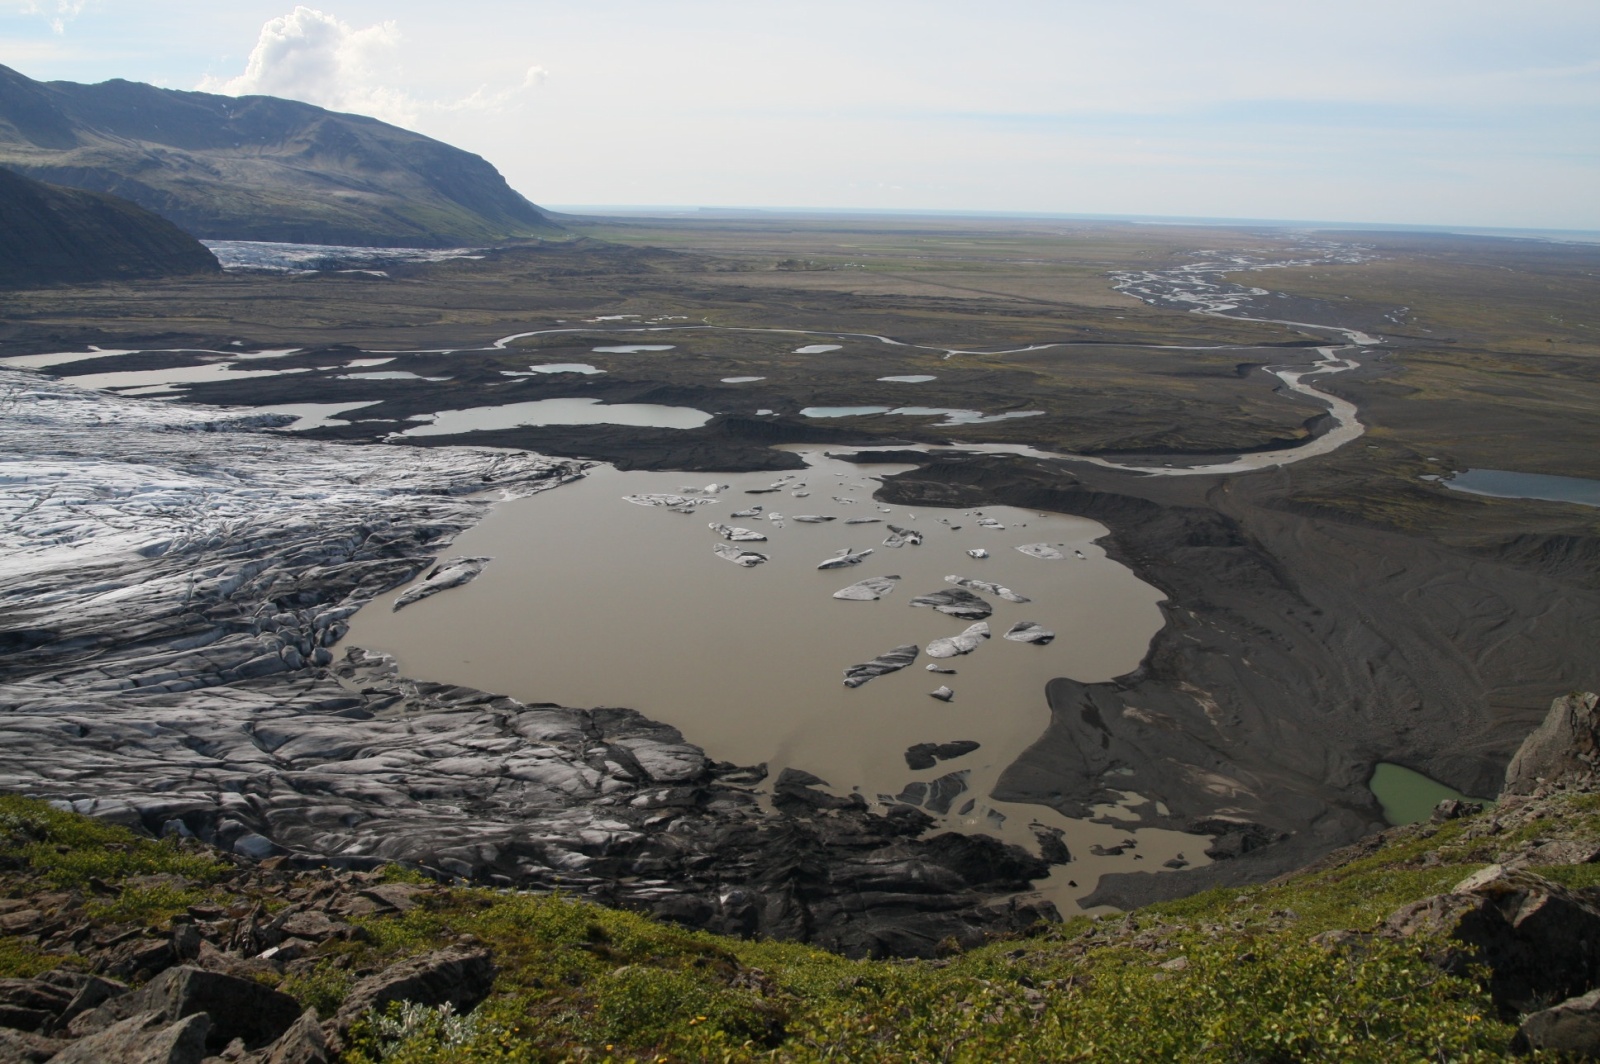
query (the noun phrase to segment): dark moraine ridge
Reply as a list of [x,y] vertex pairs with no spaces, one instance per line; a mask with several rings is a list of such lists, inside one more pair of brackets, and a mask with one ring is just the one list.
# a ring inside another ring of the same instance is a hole
[[1045,734],[1002,775],[995,798],[1047,804],[1075,817],[1130,790],[1151,800],[1139,810],[1146,825],[1206,828],[1220,835],[1213,865],[1173,873],[1109,875],[1086,901],[1127,908],[1216,886],[1268,879],[1384,826],[1381,810],[1365,785],[1377,761],[1399,762],[1472,795],[1494,795],[1512,751],[1540,717],[1549,691],[1600,682],[1591,642],[1600,625],[1600,591],[1566,566],[1542,567],[1514,550],[1496,558],[1377,528],[1292,513],[1293,466],[1240,477],[1135,477],[1081,466],[990,456],[946,455],[924,458],[922,468],[887,479],[880,498],[901,505],[1011,505],[1081,515],[1108,526],[1107,551],[1167,594],[1166,621],[1140,669],[1113,682],[1087,685],[1059,678],[1047,689],[1053,718]]
[[48,284],[162,277],[221,272],[216,258],[208,249],[176,226],[126,200],[114,196],[61,187],[35,181],[0,168],[0,287],[18,288]]

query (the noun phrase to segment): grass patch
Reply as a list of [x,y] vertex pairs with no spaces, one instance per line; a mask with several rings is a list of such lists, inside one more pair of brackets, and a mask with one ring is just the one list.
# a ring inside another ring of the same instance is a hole
[[139,837],[127,829],[59,810],[43,802],[14,795],[0,795],[0,839],[10,868],[33,873],[58,888],[84,887],[95,879],[110,883],[137,875],[170,874],[204,882],[214,881],[228,866],[211,855],[184,850],[175,839],[157,841]]

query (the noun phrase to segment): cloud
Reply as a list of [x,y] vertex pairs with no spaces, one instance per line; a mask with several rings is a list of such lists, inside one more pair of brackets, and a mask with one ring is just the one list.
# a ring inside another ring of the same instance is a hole
[[37,15],[48,19],[52,30],[57,34],[64,34],[68,22],[78,17],[87,5],[87,0],[57,0],[53,3],[42,0],[26,0],[22,6],[22,14]]
[[358,29],[330,14],[305,6],[297,6],[292,13],[266,21],[242,75],[230,79],[206,78],[199,88],[230,95],[260,94],[294,99],[335,110],[365,114],[395,124],[415,127],[426,115],[443,112],[500,112],[516,106],[525,93],[541,84],[547,75],[542,67],[529,67],[520,83],[497,88],[486,84],[454,100],[419,98],[394,81],[403,34],[393,19]]

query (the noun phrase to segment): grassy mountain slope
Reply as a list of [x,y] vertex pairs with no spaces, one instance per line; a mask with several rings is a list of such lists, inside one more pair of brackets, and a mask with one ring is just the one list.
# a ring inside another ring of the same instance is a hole
[[[825,1061],[1485,1061],[1507,1059],[1516,1017],[1500,1012],[1475,973],[1448,974],[1433,963],[1437,940],[1370,934],[1401,905],[1442,892],[1491,861],[1511,861],[1581,891],[1600,880],[1600,864],[1570,862],[1600,845],[1600,794],[1567,792],[1511,800],[1483,815],[1390,831],[1270,885],[1222,890],[1120,916],[1045,927],[1037,934],[932,961],[854,961],[801,945],[720,938],[561,898],[442,886],[401,871],[354,873],[242,864],[189,843],[141,841],[122,830],[16,797],[0,797],[1,906],[12,932],[31,930],[15,914],[24,904],[44,931],[0,940],[0,976],[25,977],[65,964],[107,970],[107,958],[149,956],[150,943],[187,924],[224,943],[242,921],[317,909],[336,921],[320,943],[285,965],[202,952],[199,963],[269,981],[327,1018],[357,980],[399,958],[461,942],[492,947],[499,974],[491,997],[466,1018],[417,1007],[391,1023],[370,1016],[349,1030],[345,1061]],[[405,911],[374,912],[369,898],[392,882],[413,882]],[[100,940],[117,944],[101,957],[90,946]]]
[[9,287],[220,272],[216,258],[203,245],[171,223],[121,198],[49,185],[0,169],[0,286]]
[[234,97],[170,90],[119,80],[90,85],[67,82],[40,83],[0,65],[0,164],[40,180],[122,196],[164,217],[198,237],[377,246],[453,246],[490,243],[555,230],[542,211],[511,189],[492,165],[476,155],[377,120],[272,97]]

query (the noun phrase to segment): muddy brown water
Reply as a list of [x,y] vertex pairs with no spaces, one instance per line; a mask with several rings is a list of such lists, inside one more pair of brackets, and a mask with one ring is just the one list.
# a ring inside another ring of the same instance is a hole
[[[967,786],[938,828],[990,833],[1038,852],[1034,826],[1059,828],[1075,859],[1038,885],[1068,915],[1104,872],[1150,870],[1181,852],[1192,865],[1204,864],[1205,838],[1159,829],[1128,830],[1126,807],[1105,806],[1094,820],[1070,820],[1045,807],[995,802],[987,797],[1000,773],[1043,732],[1049,717],[1044,685],[1057,675],[1095,683],[1136,668],[1160,624],[1160,594],[1094,545],[1104,526],[1079,518],[996,507],[980,510],[1007,527],[980,528],[975,511],[895,507],[886,514],[871,497],[880,476],[909,466],[858,466],[801,449],[809,465],[775,494],[745,494],[774,483],[774,473],[719,475],[718,501],[687,514],[627,503],[622,496],[706,488],[708,474],[625,472],[597,465],[584,480],[529,498],[501,502],[445,554],[494,558],[479,580],[392,613],[397,591],[357,614],[345,643],[395,654],[405,675],[572,706],[626,706],[674,726],[718,760],[802,769],[823,778],[837,794],[858,791],[873,803],[897,794],[909,783],[965,770]],[[908,605],[912,597],[949,587],[947,574],[998,582],[1033,600],[1019,605],[979,591],[993,606],[992,637],[969,655],[937,662],[955,676],[930,674],[925,649],[912,666],[850,690],[842,685],[842,669],[902,645],[957,634],[970,622]],[[738,545],[770,556],[769,562],[746,570],[716,556],[712,521],[763,531],[769,541]],[[976,740],[978,751],[922,771],[909,770],[904,753],[913,743]],[[901,576],[894,591],[879,601],[837,601],[832,593],[864,577]],[[1058,634],[1047,647],[1013,642],[1000,637],[1018,620],[1038,621]],[[816,565],[845,547],[874,550],[859,566],[820,572]],[[893,549],[882,546],[889,523],[922,531],[924,544]],[[1041,541],[1060,546],[1062,560],[1029,558],[1014,547]],[[758,504],[789,517],[783,524],[730,515]],[[1091,846],[1110,848],[1131,839],[1137,845],[1116,856],[1093,856]],[[929,697],[943,683],[956,691],[949,704]],[[801,514],[836,517],[824,525],[795,522]],[[975,561],[965,551],[979,546],[991,556]],[[846,526],[852,516],[883,523]]]

